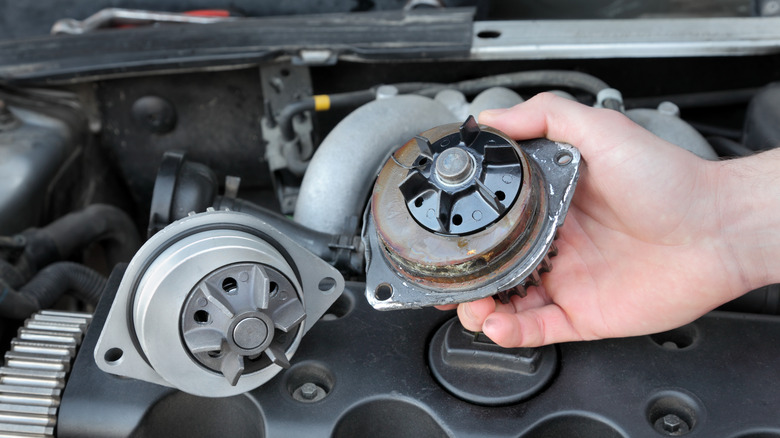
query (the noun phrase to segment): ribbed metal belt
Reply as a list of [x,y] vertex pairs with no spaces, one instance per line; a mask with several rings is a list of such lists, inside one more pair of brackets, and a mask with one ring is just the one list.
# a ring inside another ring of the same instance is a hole
[[71,364],[92,317],[90,314],[47,310],[38,312],[26,320],[24,326],[19,329],[17,336],[11,342],[11,348],[5,355],[5,365],[0,368],[0,438],[54,437],[60,399]]

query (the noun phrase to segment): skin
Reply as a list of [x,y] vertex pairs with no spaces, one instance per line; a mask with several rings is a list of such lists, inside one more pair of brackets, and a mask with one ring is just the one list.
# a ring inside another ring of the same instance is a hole
[[478,120],[519,140],[542,137],[578,146],[585,161],[571,206],[556,243],[559,250],[551,272],[542,275],[542,286],[529,288],[526,298],[515,297],[506,305],[489,298],[458,305],[456,310],[464,328],[483,332],[501,347],[530,347],[562,342],[651,334],[684,325],[720,305],[756,287],[780,281],[780,223],[779,152],[773,151],[742,159],[714,162],[706,161],[651,134],[617,111],[591,108],[545,92],[509,110],[483,111]]

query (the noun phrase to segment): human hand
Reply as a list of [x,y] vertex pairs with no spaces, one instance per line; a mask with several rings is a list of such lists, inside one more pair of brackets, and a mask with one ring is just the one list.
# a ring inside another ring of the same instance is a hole
[[544,137],[578,146],[585,162],[572,203],[556,244],[559,250],[551,272],[542,275],[542,286],[528,288],[526,297],[513,296],[507,305],[488,298],[458,305],[458,315],[465,329],[482,332],[503,347],[536,346],[561,342],[648,334],[680,326],[767,280],[766,273],[750,272],[738,258],[743,255],[737,246],[744,245],[749,252],[751,243],[740,239],[745,227],[724,203],[737,202],[739,194],[722,163],[706,161],[653,135],[616,111],[590,108],[545,92],[509,110],[485,111],[480,116],[480,123],[492,126],[517,139]]

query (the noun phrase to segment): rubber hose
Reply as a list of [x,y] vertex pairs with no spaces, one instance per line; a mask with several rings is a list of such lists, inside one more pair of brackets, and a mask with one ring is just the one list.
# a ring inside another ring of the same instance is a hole
[[493,87],[517,88],[522,87],[549,87],[553,88],[562,87],[582,90],[594,95],[605,89],[610,88],[607,83],[589,74],[573,71],[549,70],[536,70],[494,75],[455,83],[440,87],[432,87],[415,93],[427,96],[432,96],[445,87],[458,90],[467,95],[472,95]]
[[706,137],[713,149],[721,156],[730,157],[741,157],[751,155],[756,152],[740,143],[725,137],[715,136]]
[[245,200],[220,197],[215,198],[214,208],[218,210],[227,209],[231,211],[246,213],[259,218],[271,226],[307,249],[315,255],[326,261],[332,261],[335,257],[330,245],[336,237],[331,234],[314,230],[291,220],[282,215]]
[[25,232],[28,243],[16,267],[29,278],[48,264],[68,258],[95,242],[104,242],[108,261],[110,266],[120,262],[129,262],[132,257],[140,246],[140,239],[134,223],[126,213],[117,207],[101,204],[93,204],[79,211],[67,214],[45,227]]
[[680,108],[703,108],[747,104],[760,89],[758,88],[747,88],[743,89],[723,90],[705,92],[677,94],[661,96],[628,98],[623,100],[627,109],[638,108],[655,108],[661,103],[667,101],[672,102]]
[[98,302],[106,283],[106,279],[95,271],[83,265],[71,262],[58,262],[48,266],[39,272],[35,277],[19,290],[15,290],[5,282],[0,281],[1,290],[0,295],[0,317],[20,320],[28,317],[36,311],[50,307],[65,293],[69,292],[83,302],[94,305]]
[[0,281],[2,281],[14,288],[20,287],[24,284],[25,280],[24,276],[12,265],[5,260],[0,259]]
[[[420,83],[404,83],[394,84],[400,94],[411,93],[432,97],[444,89],[455,89],[467,95],[473,95],[494,87],[516,88],[521,87],[561,87],[583,90],[595,96],[602,90],[610,87],[605,82],[591,75],[582,72],[559,70],[535,70],[494,75],[450,84]],[[295,137],[292,120],[299,113],[315,109],[314,97],[308,97],[301,100],[293,102],[284,107],[277,119],[283,138],[291,142]],[[332,107],[358,106],[367,103],[375,98],[375,88],[370,89],[329,95]]]
[[[295,137],[293,122],[293,118],[297,115],[305,111],[315,110],[315,103],[313,97],[308,97],[297,101],[291,102],[284,107],[278,116],[276,122],[279,126],[284,139],[291,142]],[[330,107],[334,108],[355,107],[368,103],[376,98],[376,86],[370,89],[355,91],[329,94]],[[397,89],[399,94],[411,93],[424,88],[429,88],[438,86],[443,88],[443,84],[418,82],[391,84]]]

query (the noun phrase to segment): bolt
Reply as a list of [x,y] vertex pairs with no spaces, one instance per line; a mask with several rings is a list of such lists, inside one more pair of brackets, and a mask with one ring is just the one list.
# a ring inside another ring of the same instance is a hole
[[681,427],[682,420],[676,415],[672,414],[668,414],[663,417],[663,421],[662,425],[664,430],[670,433],[674,433],[679,431]]
[[318,395],[319,389],[314,383],[308,382],[300,386],[300,391],[301,397],[307,400],[313,400]]
[[766,16],[772,16],[777,15],[780,10],[780,1],[772,0],[764,3],[763,7],[761,11],[761,15]]
[[468,151],[458,147],[454,147],[445,150],[439,156],[436,162],[436,173],[442,182],[449,184],[460,184],[467,180],[471,175],[475,164],[474,159]]

